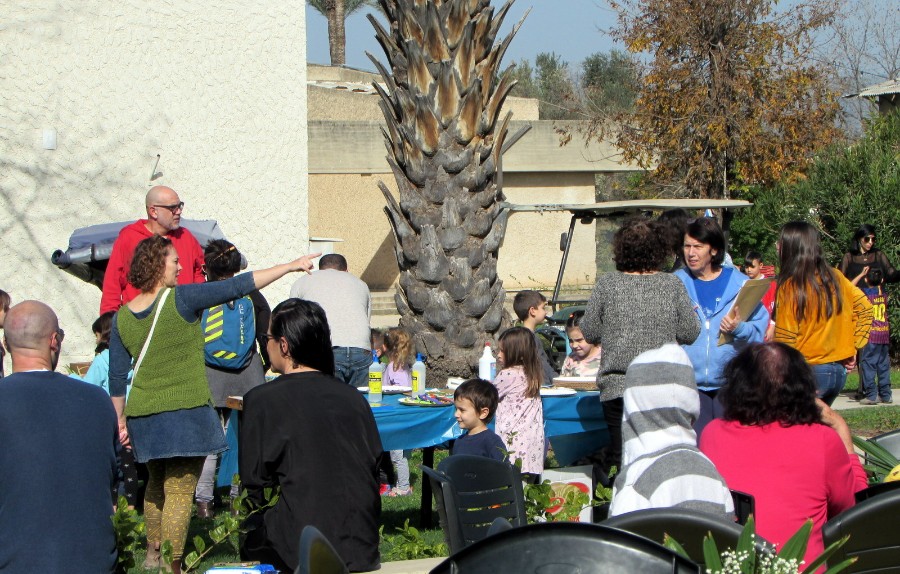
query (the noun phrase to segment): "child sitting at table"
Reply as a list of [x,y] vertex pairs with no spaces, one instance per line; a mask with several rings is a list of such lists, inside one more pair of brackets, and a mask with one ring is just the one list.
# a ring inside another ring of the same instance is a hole
[[566,332],[572,352],[567,356],[562,367],[560,375],[566,377],[590,377],[595,379],[600,368],[601,354],[601,347],[586,341],[580,327],[584,312],[570,314],[566,324]]
[[484,379],[470,379],[459,385],[454,392],[455,416],[460,428],[468,432],[457,439],[451,450],[451,455],[463,454],[481,456],[501,461],[506,461],[506,446],[499,436],[486,426],[492,420],[499,401],[497,388]]
[[[383,378],[383,388],[396,387],[411,387],[411,367],[414,351],[411,336],[404,330],[396,326],[388,330],[384,337],[384,349],[388,359]],[[391,450],[390,454],[391,460],[396,469],[397,483],[386,495],[393,497],[412,495],[412,488],[409,482],[409,451],[399,450]]]
[[511,463],[521,459],[521,470],[524,478],[530,482],[537,480],[543,471],[544,455],[544,431],[543,410],[540,394],[543,374],[535,340],[531,331],[524,327],[514,327],[504,332],[499,339],[498,363],[503,367],[493,381],[498,390],[499,402],[496,414],[496,431],[507,446]]

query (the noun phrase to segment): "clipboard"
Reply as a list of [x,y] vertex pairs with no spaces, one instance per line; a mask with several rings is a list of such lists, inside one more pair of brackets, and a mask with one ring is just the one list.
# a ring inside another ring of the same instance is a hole
[[[743,284],[732,306],[737,305],[740,311],[739,315],[740,321],[746,321],[759,304],[773,282],[775,278],[762,278],[747,281]],[[717,345],[720,346],[729,342],[733,341],[734,337],[731,333],[720,333]]]

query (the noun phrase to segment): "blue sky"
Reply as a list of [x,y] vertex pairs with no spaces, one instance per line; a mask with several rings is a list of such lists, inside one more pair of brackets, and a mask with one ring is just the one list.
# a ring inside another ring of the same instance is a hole
[[[603,0],[516,0],[504,22],[502,33],[504,37],[530,6],[531,11],[509,48],[503,60],[505,66],[524,58],[533,62],[536,55],[542,52],[555,52],[574,69],[588,55],[616,47],[610,37],[602,32],[615,24],[615,16]],[[364,14],[372,9],[364,9],[347,19],[346,27],[347,43],[347,66],[374,71],[374,67],[364,54],[368,51],[381,61],[385,61],[383,52],[374,38],[374,30]],[[306,9],[307,27],[307,58],[310,63],[329,64],[329,59],[326,19],[308,5]],[[502,4],[499,0],[494,0],[494,4],[498,9]]]

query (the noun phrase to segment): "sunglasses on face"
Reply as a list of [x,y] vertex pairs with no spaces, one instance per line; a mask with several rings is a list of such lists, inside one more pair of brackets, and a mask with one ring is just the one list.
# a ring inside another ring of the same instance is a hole
[[867,236],[862,238],[862,241],[866,243],[873,242],[874,242],[875,238],[874,236]]
[[169,210],[173,214],[183,211],[184,206],[184,202],[180,202],[172,205],[153,205],[153,207],[159,208],[163,208]]

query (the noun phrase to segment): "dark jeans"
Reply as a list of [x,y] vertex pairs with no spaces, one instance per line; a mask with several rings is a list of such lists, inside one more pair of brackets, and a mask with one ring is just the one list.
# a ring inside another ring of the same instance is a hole
[[616,467],[618,472],[621,468],[622,438],[622,423],[624,407],[624,401],[622,397],[602,402],[604,417],[610,437],[610,445],[602,451],[602,465],[604,474],[608,475],[612,467]]
[[369,366],[372,362],[371,350],[352,347],[333,347],[333,351],[335,366],[335,377],[355,387],[364,386],[368,385],[368,370]]
[[835,362],[816,365],[811,365],[816,379],[817,387],[817,397],[830,406],[836,398],[843,388],[846,380],[846,369],[843,364]]
[[698,390],[700,405],[700,411],[699,416],[693,426],[697,436],[697,441],[699,445],[700,437],[706,425],[714,419],[723,417],[724,413],[724,407],[717,397],[719,389],[706,391],[702,390]]
[[889,344],[875,344],[869,343],[860,350],[859,356],[860,389],[867,399],[874,400],[880,398],[884,401],[892,399],[892,394],[890,380]]

